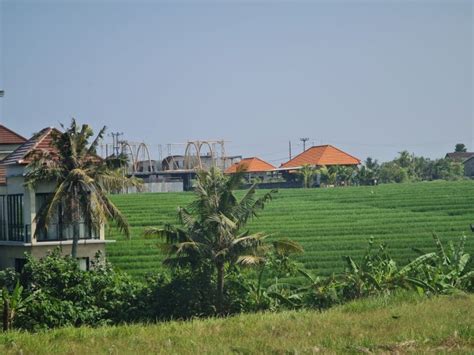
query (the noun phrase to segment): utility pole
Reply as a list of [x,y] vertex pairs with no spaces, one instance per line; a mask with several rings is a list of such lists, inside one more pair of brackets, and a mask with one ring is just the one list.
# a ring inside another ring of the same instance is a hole
[[4,90],[0,90],[0,97],[3,97],[4,95]]
[[304,138],[300,138],[300,141],[304,142],[303,143],[303,151],[307,150],[306,149],[305,146],[306,148],[306,141],[307,141],[310,139],[306,137]]
[[116,157],[119,155],[119,137],[122,136],[123,136],[123,132],[113,132],[108,135],[111,136],[113,140],[113,150]]
[[289,160],[293,159],[292,158],[292,152],[291,139],[289,142]]

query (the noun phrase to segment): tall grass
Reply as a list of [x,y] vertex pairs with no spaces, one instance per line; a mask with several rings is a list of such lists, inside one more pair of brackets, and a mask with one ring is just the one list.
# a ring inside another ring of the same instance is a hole
[[0,335],[0,354],[134,354],[161,353],[191,354],[204,353],[220,354],[231,353],[311,353],[320,352],[339,353],[374,352],[378,353],[421,352],[443,352],[452,351],[471,354],[474,350],[474,295],[445,296],[428,299],[412,294],[403,293],[389,298],[381,297],[357,301],[323,312],[312,311],[284,312],[276,314],[262,313],[243,315],[225,319],[196,320],[187,322],[172,322],[150,325],[128,325],[112,327],[88,328],[65,328],[34,334],[15,332]]

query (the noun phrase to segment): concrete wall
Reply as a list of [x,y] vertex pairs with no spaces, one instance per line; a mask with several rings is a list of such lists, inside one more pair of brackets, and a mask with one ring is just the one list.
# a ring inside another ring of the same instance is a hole
[[[25,259],[25,253],[31,254],[34,258],[41,258],[45,256],[50,252],[59,246],[60,246],[63,255],[70,255],[72,246],[72,241],[63,241],[65,242],[60,242],[32,245],[10,245],[6,242],[0,243],[0,270],[8,267],[15,268],[15,259]],[[78,258],[88,258],[92,261],[99,250],[105,256],[105,242],[86,242],[80,241],[78,249]]]
[[[165,192],[183,192],[183,182],[181,181],[179,182],[152,182],[143,184],[143,190],[138,192],[150,193]],[[125,190],[123,193],[128,194],[133,193],[137,193],[137,189],[133,187]]]
[[474,177],[474,158],[472,158],[468,160],[464,163],[464,168],[465,176],[472,177]]

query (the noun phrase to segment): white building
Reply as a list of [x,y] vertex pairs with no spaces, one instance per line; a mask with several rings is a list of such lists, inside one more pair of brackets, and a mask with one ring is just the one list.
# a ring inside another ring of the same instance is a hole
[[31,151],[42,150],[51,150],[51,133],[56,129],[52,128],[45,128],[22,144],[0,161],[0,269],[11,267],[21,269],[25,261],[25,252],[37,257],[43,257],[49,251],[60,246],[63,254],[68,255],[71,251],[73,236],[79,234],[78,257],[82,268],[88,268],[90,261],[98,251],[105,253],[105,240],[104,225],[97,232],[84,223],[64,224],[61,219],[61,205],[58,209],[58,213],[46,230],[36,233],[35,217],[41,206],[46,201],[48,196],[55,188],[55,182],[45,182],[33,188],[25,185],[25,170],[29,162],[28,155]]

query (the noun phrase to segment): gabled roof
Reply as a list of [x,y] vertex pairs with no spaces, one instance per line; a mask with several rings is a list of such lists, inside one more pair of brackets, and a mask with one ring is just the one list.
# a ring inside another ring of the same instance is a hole
[[21,144],[25,142],[26,140],[27,139],[6,127],[0,124],[0,145],[5,144]]
[[59,132],[57,129],[50,127],[43,129],[31,138],[25,142],[14,151],[7,156],[2,160],[2,165],[22,164],[27,164],[31,161],[25,157],[30,153],[35,150],[46,150],[53,151],[52,142],[52,132]]
[[474,156],[474,152],[451,152],[453,153],[448,153],[446,154],[446,158],[448,158],[454,161],[459,162],[463,162],[468,159]]
[[350,155],[339,149],[331,145],[323,145],[319,146],[314,146],[308,149],[286,163],[282,164],[280,168],[298,168],[306,164],[313,166],[334,165],[357,165],[361,163],[359,159]]
[[256,157],[247,158],[243,159],[239,162],[232,165],[224,171],[227,174],[236,173],[238,169],[243,169],[247,172],[250,173],[263,172],[267,172],[275,170],[274,166]]

